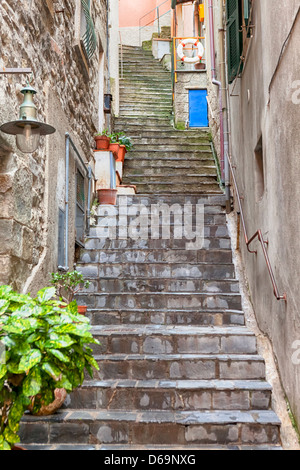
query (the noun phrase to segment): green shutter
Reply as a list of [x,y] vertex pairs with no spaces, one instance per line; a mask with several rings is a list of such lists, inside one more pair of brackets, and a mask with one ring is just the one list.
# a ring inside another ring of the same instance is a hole
[[[232,83],[237,75],[239,69],[240,59],[242,54],[243,42],[243,38],[241,30],[241,5],[240,0],[227,0],[227,38],[228,60],[228,67],[229,83]],[[241,64],[240,71],[243,69]]]
[[250,14],[250,0],[244,0],[244,13],[245,25],[248,26]]
[[175,9],[176,7],[177,0],[172,0],[171,5],[172,9]]

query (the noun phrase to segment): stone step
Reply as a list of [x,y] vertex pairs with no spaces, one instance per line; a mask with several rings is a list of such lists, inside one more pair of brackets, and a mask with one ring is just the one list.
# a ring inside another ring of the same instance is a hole
[[[196,183],[188,184],[179,184],[157,183],[153,183],[149,184],[140,184],[137,188],[138,193],[150,193],[148,194],[157,193],[163,194],[166,193],[184,193],[189,194],[193,193],[197,194],[215,194],[222,193],[222,191],[217,183],[214,184],[210,183],[204,183],[194,184]],[[135,184],[132,180],[130,184]]]
[[[173,175],[166,171],[165,173],[161,173],[158,175],[154,175],[150,176],[142,174],[140,175],[131,175],[127,173],[122,179],[123,184],[131,184],[136,185],[145,184],[149,185],[156,184],[160,184],[164,185],[166,184],[171,185],[182,184],[183,178],[179,175]],[[185,185],[197,184],[201,185],[205,184],[209,184],[214,185],[217,181],[217,174],[216,170],[214,175],[206,174],[203,173],[198,175],[185,175],[184,182],[185,180]]]
[[169,165],[171,164],[175,167],[181,164],[181,161],[186,166],[187,162],[191,161],[191,164],[202,164],[202,161],[209,161],[214,163],[213,155],[211,151],[207,150],[200,150],[197,152],[192,151],[190,155],[184,150],[169,151],[168,149],[158,151],[138,150],[133,149],[126,155],[125,164],[126,165],[128,161],[141,162],[140,166],[149,165],[153,161],[155,166],[158,167],[157,161],[162,161]]
[[[107,237],[101,239],[96,236],[89,236],[85,242],[85,249],[92,250],[115,250],[148,249],[158,250],[163,249],[169,250],[170,249],[174,250],[186,248],[187,239],[182,239],[178,240],[174,239],[167,240],[162,238],[158,239],[153,239],[149,237],[148,239],[135,239],[127,237],[126,239],[120,239],[116,237],[112,238]],[[211,238],[205,237],[203,249],[209,250],[210,249],[231,249],[231,241],[229,237],[213,237]]]
[[266,381],[238,381],[214,380],[210,381],[204,380],[178,380],[174,381],[154,380],[108,380],[106,381],[87,381],[78,389],[70,395],[67,401],[69,407],[73,409],[88,409],[127,410],[165,410],[174,411],[183,410],[187,411],[222,410],[270,410],[272,388]]
[[[142,204],[148,206],[153,204],[166,203],[169,205],[175,204],[177,203],[182,205],[187,204],[203,204],[207,213],[212,213],[219,212],[221,205],[225,209],[226,202],[226,198],[224,193],[220,195],[188,195],[179,193],[175,195],[164,195],[162,196],[154,193],[150,195],[148,194],[131,195],[126,197],[127,204]],[[120,196],[117,201],[125,201],[125,196]]]
[[280,423],[275,413],[269,410],[260,410],[240,411],[236,410],[196,411],[119,411],[75,410],[60,410],[54,417],[43,417],[38,419],[26,415],[21,424],[21,443],[40,444],[94,444],[148,445],[159,444],[188,446],[193,445],[209,445],[217,443],[221,445],[251,445],[255,444],[264,445],[280,445]]
[[238,310],[242,308],[241,301],[241,297],[239,293],[212,293],[158,292],[145,293],[143,292],[128,293],[124,292],[112,293],[100,293],[81,293],[77,297],[79,305],[86,305],[92,309],[100,308],[116,310],[127,309],[141,309],[164,310],[180,309],[188,311],[193,311],[197,309],[202,310],[221,310],[234,309]]
[[145,280],[127,279],[112,279],[110,280],[102,279],[100,280],[92,280],[89,288],[87,292],[91,293],[94,292],[107,292],[112,293],[125,292],[132,293],[137,292],[144,293],[151,292],[155,293],[160,292],[182,292],[191,293],[195,292],[212,293],[238,293],[239,286],[238,281],[234,279],[230,280],[214,281],[210,281],[198,279],[186,280],[188,279],[178,279],[174,280],[170,279],[149,279]]
[[[256,337],[247,327],[216,327],[186,326],[138,325],[106,325],[104,326],[94,326],[92,330],[94,336],[101,344],[93,348],[96,354],[149,354],[153,355],[170,354],[192,354],[196,351],[200,354],[257,354]],[[136,308],[135,304],[132,308]],[[107,306],[113,309],[114,307]]]
[[108,310],[104,309],[88,309],[88,315],[93,325],[115,325],[120,324],[124,325],[131,324],[139,324],[143,325],[147,324],[160,325],[174,325],[219,326],[244,326],[245,322],[244,314],[242,311],[234,310],[203,311],[199,310],[186,312],[186,310],[173,309],[169,311],[133,309],[127,310],[123,309],[119,311]]
[[232,264],[232,252],[229,250],[168,250],[161,249],[153,250],[147,250],[143,249],[137,250],[112,250],[110,249],[105,251],[101,250],[82,250],[81,255],[81,259],[77,262],[78,266],[86,264],[125,263],[145,264],[152,263],[182,263],[186,262],[192,265],[198,265],[199,263],[218,264]]
[[199,380],[210,380],[214,379],[231,380],[265,380],[265,363],[263,358],[257,354],[251,355],[244,354],[240,355],[236,354],[171,354],[120,354],[110,355],[94,355],[100,367],[100,371],[95,373],[95,379],[105,380],[113,378],[116,379],[132,379],[137,380],[160,379],[168,380],[171,379],[176,379],[184,380],[188,379]]
[[[182,461],[194,464],[194,456],[177,456],[178,450],[187,451],[186,446],[176,445],[153,445],[109,444],[23,444],[22,445],[26,450],[33,451],[112,451],[117,454],[118,452],[129,451],[132,453],[142,452],[146,453],[155,452],[161,455],[164,451],[168,451],[168,455],[170,455],[170,461],[174,461],[176,465]],[[199,451],[211,451],[215,452],[220,451],[280,451],[284,449],[279,445],[229,445],[188,445],[188,452]],[[112,463],[120,464],[124,458],[125,464],[135,465],[136,460],[133,461],[131,457],[121,456],[114,457],[114,455],[110,457]],[[152,464],[158,461],[158,456],[147,457],[148,461]],[[145,458],[140,461],[143,463],[147,460]],[[160,463],[163,462],[162,457],[159,459]],[[197,454],[195,454],[195,461],[196,463]],[[169,462],[169,457],[166,457],[168,463]],[[139,456],[132,456],[136,459]]]
[[198,265],[186,263],[146,263],[137,265],[136,263],[112,264],[106,263],[101,265],[92,264],[78,265],[77,270],[81,272],[87,279],[99,279],[103,278],[110,279],[127,279],[132,277],[135,279],[155,278],[160,279],[201,279],[214,280],[235,279],[235,270],[233,265],[223,264],[198,264]]
[[179,149],[182,148],[186,148],[187,145],[195,144],[199,144],[199,145],[203,144],[209,146],[210,144],[209,140],[208,140],[207,136],[180,136],[176,135],[174,136],[170,136],[163,134],[159,134],[153,137],[143,136],[145,135],[139,136],[132,136],[131,134],[131,139],[134,146],[139,145],[151,146],[159,144],[160,145],[165,145],[166,147],[173,146],[177,144]]
[[209,153],[202,153],[201,156],[202,158],[199,157],[189,160],[185,158],[175,157],[172,159],[167,158],[163,159],[161,158],[151,159],[150,157],[144,158],[137,159],[130,156],[131,152],[126,156],[124,167],[126,175],[132,174],[132,171],[139,171],[142,167],[143,172],[155,170],[157,174],[162,169],[170,170],[174,171],[174,174],[189,171],[194,173],[201,172],[203,167],[204,168],[211,173],[212,169],[215,172],[216,171],[213,158]]
[[[203,150],[204,151],[211,152],[211,148],[209,144],[206,142],[195,143],[191,143],[187,142],[184,146],[184,148],[183,148],[179,145],[174,144],[170,145],[167,146],[167,151],[170,152],[182,151],[186,152],[191,151],[191,152],[195,152]],[[147,146],[147,152],[151,152],[155,153],[161,151],[166,151],[166,145],[164,144],[157,143],[152,148]],[[145,150],[145,146],[143,145],[135,144],[134,149],[136,151],[141,151]]]
[[171,115],[171,110],[158,110],[152,109],[152,112],[148,111],[146,112],[142,109],[140,110],[136,109],[133,109],[125,111],[120,110],[120,117],[131,116],[136,119],[139,119],[140,116],[144,116],[146,115],[150,117],[148,118],[156,118],[156,117],[164,119],[169,118],[167,117]]
[[[154,222],[150,219],[150,210],[146,220],[142,220],[145,226],[141,235],[139,236],[135,233],[130,232],[126,229],[129,225],[127,220],[118,224],[117,216],[116,218],[112,212],[111,216],[104,219],[101,225],[91,227],[90,232],[90,237],[106,238],[104,231],[104,227],[111,227],[113,228],[117,226],[125,239],[129,236],[131,238],[150,238],[157,239],[161,238],[170,239],[173,235],[175,239],[184,239],[184,234],[174,236],[174,228],[182,228],[183,223],[177,224],[172,223],[156,224],[156,218],[154,218]],[[223,238],[228,236],[228,228],[226,224],[204,224],[203,237],[206,238],[219,237]],[[135,208],[133,219],[135,222],[138,216]],[[139,229],[139,225],[136,221],[137,230]],[[163,229],[164,236],[160,237]],[[193,222],[189,218],[188,223]],[[200,254],[200,256],[207,256],[204,254]],[[177,229],[177,234],[180,232]]]
[[[197,164],[193,166],[190,165],[186,167],[174,168],[166,166],[162,168],[155,166],[139,166],[139,168],[131,168],[127,165],[125,166],[126,172],[126,179],[132,180],[136,178],[155,177],[161,177],[165,178],[172,179],[172,177],[178,177],[182,176],[193,177],[213,176],[217,177],[217,174],[215,166],[202,165]],[[172,174],[169,173],[172,169]]]

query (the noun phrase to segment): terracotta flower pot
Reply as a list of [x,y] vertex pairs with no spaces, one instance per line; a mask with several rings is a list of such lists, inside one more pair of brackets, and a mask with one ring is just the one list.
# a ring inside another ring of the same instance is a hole
[[77,306],[78,310],[78,314],[80,314],[85,315],[87,311],[87,306],[78,306],[80,305]]
[[116,159],[118,156],[120,145],[119,143],[111,143],[109,144],[109,148],[108,150],[114,153]]
[[[53,414],[59,409],[60,409],[64,402],[67,396],[67,394],[66,390],[62,388],[63,389],[57,389],[54,391],[55,399],[52,403],[46,406],[42,406],[38,413],[34,413],[36,417],[37,416],[48,416]],[[33,415],[34,398],[32,402],[33,403],[29,406],[29,410]]]
[[116,161],[119,162],[125,163],[124,162],[125,158],[125,154],[127,153],[125,145],[120,145],[120,147],[118,153],[118,157]]
[[116,205],[117,199],[117,190],[115,189],[99,189],[98,191],[97,189],[98,196],[98,200],[100,205]]
[[108,150],[110,144],[110,140],[109,137],[103,135],[101,136],[96,136],[94,137],[96,144],[96,149],[99,150]]

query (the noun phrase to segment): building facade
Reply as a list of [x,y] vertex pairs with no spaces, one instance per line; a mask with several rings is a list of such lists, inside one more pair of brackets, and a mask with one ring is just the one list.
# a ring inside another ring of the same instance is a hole
[[271,280],[260,244],[256,238],[249,248],[258,254],[248,253],[245,243],[240,243],[252,301],[261,330],[271,339],[285,393],[299,426],[300,420],[300,402],[299,398],[300,382],[299,348],[300,342],[300,317],[297,297],[300,265],[299,246],[300,224],[297,209],[300,199],[298,176],[300,169],[299,149],[300,145],[299,129],[300,111],[299,53],[300,39],[300,9],[298,0],[284,0],[278,10],[278,2],[272,0],[227,2],[228,74],[228,106],[230,137],[230,151],[236,174],[237,182],[242,201],[249,240],[260,228],[264,239],[279,295],[286,294],[286,301],[275,299]]
[[[0,141],[0,283],[9,283],[19,291],[33,292],[49,284],[50,273],[57,270],[59,266],[72,268],[87,224],[88,204],[93,196],[93,175],[88,180],[88,174],[94,175],[94,133],[106,127],[110,127],[113,114],[118,114],[118,7],[116,1],[70,0],[63,2],[26,0],[19,2],[12,0],[3,0],[0,5],[1,30],[0,37],[1,48],[0,125],[18,118],[19,107],[23,97],[20,91],[28,82],[38,92],[34,99],[40,121],[46,122],[56,128],[55,134],[42,139],[37,151],[31,154],[24,154],[16,148],[15,138],[1,132]],[[105,95],[113,95],[112,113],[105,112]],[[15,69],[29,69],[31,73],[15,73]],[[14,69],[14,73],[8,73],[10,69]]]

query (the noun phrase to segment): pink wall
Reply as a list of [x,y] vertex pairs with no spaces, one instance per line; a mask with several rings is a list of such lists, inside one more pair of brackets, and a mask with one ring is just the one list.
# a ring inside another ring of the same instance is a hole
[[[146,15],[149,11],[154,9],[162,3],[163,3],[163,0],[119,0],[119,27],[134,27],[139,26],[139,21],[142,16]],[[142,21],[141,25],[143,26],[152,21],[156,18],[156,11],[151,12],[153,13],[147,15]],[[160,7],[160,14],[166,13],[170,8],[171,0],[166,3]]]
[[[119,5],[119,27],[132,27],[139,26],[139,19],[148,12],[156,7],[157,0],[120,0]],[[142,25],[149,22],[155,18],[155,12],[153,12],[144,19]]]

